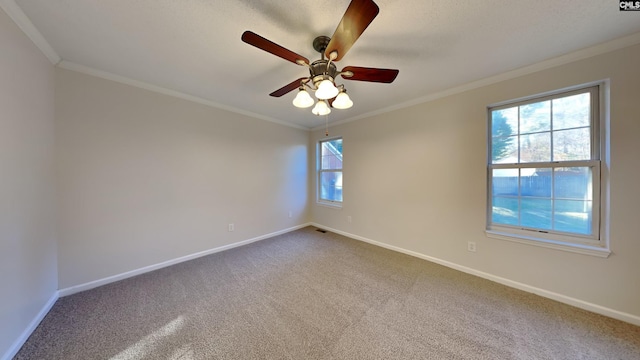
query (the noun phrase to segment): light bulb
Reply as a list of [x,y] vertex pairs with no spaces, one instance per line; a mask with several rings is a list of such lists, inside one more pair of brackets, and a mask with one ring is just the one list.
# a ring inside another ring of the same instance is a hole
[[339,109],[347,109],[351,107],[352,107],[353,103],[352,101],[346,92],[340,92],[335,99],[332,104],[333,107]]
[[293,101],[293,105],[298,108],[307,108],[313,105],[314,104],[314,100],[313,99],[307,91],[303,89],[301,89],[296,96]]
[[331,80],[325,79],[320,82],[317,89],[315,93],[316,97],[321,100],[331,99],[337,95],[339,91],[335,86]]
[[320,116],[330,114],[331,110],[327,104],[324,100],[320,100],[312,110],[312,114]]

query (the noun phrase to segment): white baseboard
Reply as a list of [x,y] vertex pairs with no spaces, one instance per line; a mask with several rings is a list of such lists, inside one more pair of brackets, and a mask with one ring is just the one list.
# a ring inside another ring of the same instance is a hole
[[476,276],[531,293],[595,313],[640,326],[640,316],[635,315],[619,311],[571,297],[515,281],[497,276],[444,260],[425,255],[423,254],[373,240],[312,222],[311,225],[320,228],[357,240],[365,242],[394,251],[416,257]]
[[311,225],[311,223],[306,223],[278,231],[242,241],[184,256],[134,270],[100,279],[93,281],[59,290],[59,296],[63,297],[111,283],[128,278],[149,272],[166,267],[194,259],[241,246],[297,230]]
[[18,352],[34,331],[51,309],[59,297],[58,291],[55,291],[36,316],[18,338],[1,358],[3,360],[9,360],[13,358]]

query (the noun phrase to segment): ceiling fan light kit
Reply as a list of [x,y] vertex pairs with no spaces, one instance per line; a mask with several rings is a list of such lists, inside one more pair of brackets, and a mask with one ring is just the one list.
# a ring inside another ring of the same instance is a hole
[[339,92],[333,81],[328,78],[326,78],[320,82],[315,93],[316,97],[321,100],[326,100],[331,99],[337,96]]
[[296,89],[299,90],[293,101],[294,106],[300,108],[308,108],[315,102],[307,90],[307,88],[313,91],[318,101],[312,111],[315,116],[328,115],[331,111],[331,107],[338,109],[347,109],[353,106],[353,102],[347,94],[343,84],[336,86],[335,79],[339,76],[346,80],[386,83],[390,83],[394,81],[400,70],[392,69],[370,68],[349,66],[339,71],[334,63],[342,58],[378,14],[380,8],[371,0],[352,0],[332,37],[322,36],[316,37],[313,42],[313,47],[322,57],[311,64],[308,59],[254,33],[246,30],[242,35],[241,39],[246,43],[301,66],[308,67],[310,76],[298,79],[271,93],[270,96],[280,97]]
[[328,115],[331,111],[331,110],[329,106],[326,101],[327,100],[321,100],[317,102],[316,106],[312,109],[312,113],[315,115],[319,116]]
[[353,102],[350,98],[346,92],[346,90],[342,90],[336,97],[332,104],[333,107],[337,109],[347,109],[353,106]]
[[313,99],[310,95],[304,88],[305,87],[300,87],[299,91],[293,101],[293,105],[298,108],[307,108],[313,105],[314,104],[314,100]]

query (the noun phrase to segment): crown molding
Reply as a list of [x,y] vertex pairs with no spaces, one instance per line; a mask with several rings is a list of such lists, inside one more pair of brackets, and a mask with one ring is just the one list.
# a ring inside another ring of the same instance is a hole
[[[14,0],[0,0],[0,6],[7,14],[40,50],[52,64],[62,68],[141,88],[239,114],[263,120],[298,129],[315,131],[324,128],[324,125],[310,128],[218,103],[199,97],[110,73],[63,60],[31,22]],[[388,107],[328,124],[335,126],[417,105],[464,92],[562,65],[610,52],[634,45],[640,44],[640,32],[639,32],[553,58],[534,64],[509,71],[490,77],[417,98]]]
[[309,131],[309,128],[273,118],[222,104],[199,97],[181,92],[165,88],[119,75],[78,64],[64,60],[57,64],[57,67],[81,73],[127,85],[170,96],[193,102],[207,106],[270,122],[298,129]]
[[53,65],[57,65],[62,59],[36,28],[19,6],[15,2],[14,0],[0,0],[0,6],[4,11],[25,34],[47,58]]
[[177,91],[164,88],[136,80],[71,62],[62,59],[37,29],[14,0],[0,0],[0,7],[14,22],[36,46],[54,66],[125,84],[189,101],[258,119],[263,120],[298,129],[309,131],[310,128],[291,123],[248,111],[225,105],[195,96]]
[[[574,62],[639,44],[640,44],[640,32],[622,37],[606,42],[533,64],[476,81],[431,94],[388,107],[329,124],[331,126],[339,125],[401,109],[410,107],[479,88],[544,70]],[[325,128],[324,125],[311,128],[312,131],[320,130]]]

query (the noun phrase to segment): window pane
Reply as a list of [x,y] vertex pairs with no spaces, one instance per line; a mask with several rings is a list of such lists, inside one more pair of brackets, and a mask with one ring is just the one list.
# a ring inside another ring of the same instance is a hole
[[550,131],[551,127],[550,106],[550,101],[544,101],[520,106],[520,134],[545,131]]
[[492,163],[518,163],[517,144],[517,136],[510,136],[508,137],[498,137],[492,138],[491,148],[492,152]]
[[322,172],[320,175],[320,198],[324,200],[338,201],[342,202],[342,172]]
[[492,137],[504,137],[517,134],[518,128],[518,107],[512,107],[512,108],[497,110],[492,111]]
[[503,197],[494,196],[492,200],[493,201],[492,212],[492,222],[497,223],[509,225],[518,225],[519,221],[519,207],[517,198]]
[[342,169],[342,139],[336,139],[329,141],[321,142],[321,169]]
[[554,230],[577,233],[587,235],[591,235],[591,225],[592,201],[565,200],[555,200],[554,219]]
[[554,161],[585,160],[591,160],[591,151],[590,128],[579,128],[577,129],[557,131],[553,132],[553,145],[554,143],[553,158]]
[[547,162],[551,161],[551,151],[550,132],[545,133],[525,135],[520,136],[520,163],[539,162]]
[[552,227],[551,215],[552,205],[552,201],[549,199],[521,198],[521,205],[522,209],[521,214],[521,225],[525,227],[543,229],[551,229]]
[[553,101],[553,130],[590,126],[590,110],[591,106],[589,93],[585,93],[552,100]]
[[494,169],[492,173],[493,176],[492,181],[492,192],[494,196],[505,195],[518,196],[519,179],[518,175],[519,169],[515,169]]
[[551,169],[541,169],[523,168],[521,171],[521,181],[520,186],[522,196],[543,197],[551,198],[552,192],[551,193],[552,188]]
[[336,139],[328,141],[326,141],[323,143],[329,144],[333,147],[341,154],[342,154],[342,144],[343,140],[340,138],[341,139]]
[[556,168],[554,171],[554,194],[556,199],[567,199],[592,200],[592,179],[591,168],[587,167],[574,167],[570,168]]
[[517,147],[518,141],[517,135],[518,131],[518,107],[506,108],[508,109],[495,110],[491,112],[491,121],[492,139],[491,143],[492,163],[518,163]]

